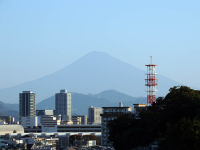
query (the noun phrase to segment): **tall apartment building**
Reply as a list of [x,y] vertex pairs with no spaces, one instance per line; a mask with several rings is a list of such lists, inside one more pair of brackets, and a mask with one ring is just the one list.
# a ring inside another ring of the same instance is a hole
[[71,121],[71,93],[67,92],[67,90],[60,90],[60,93],[56,93],[55,97],[55,101],[56,115],[60,115],[62,116],[62,120],[65,121]]
[[88,109],[88,124],[101,124],[101,118],[100,114],[102,113],[102,108],[90,106]]
[[112,146],[112,144],[113,143],[109,142],[108,138],[109,134],[109,130],[107,126],[107,125],[110,120],[114,120],[115,119],[121,115],[127,113],[131,113],[132,111],[132,107],[103,107],[103,113],[101,115],[102,123],[101,130],[102,134],[102,138],[100,139],[102,139],[101,144],[104,146]]
[[19,94],[19,118],[21,123],[21,118],[24,117],[32,117],[36,116],[36,112],[35,97],[35,93],[34,93],[31,91],[23,91],[23,92]]

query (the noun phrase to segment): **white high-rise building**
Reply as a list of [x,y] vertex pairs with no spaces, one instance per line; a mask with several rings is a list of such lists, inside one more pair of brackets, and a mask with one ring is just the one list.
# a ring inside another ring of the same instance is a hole
[[55,97],[55,101],[56,115],[60,115],[62,116],[62,120],[65,121],[71,121],[71,93],[67,92],[67,90],[60,90],[60,93],[56,93]]
[[102,108],[90,106],[88,109],[88,124],[101,124],[101,118],[100,114],[102,113]]

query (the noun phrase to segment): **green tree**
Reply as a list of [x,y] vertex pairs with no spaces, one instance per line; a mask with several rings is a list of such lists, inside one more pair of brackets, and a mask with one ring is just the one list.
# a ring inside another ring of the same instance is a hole
[[109,125],[110,135],[109,139],[113,142],[114,147],[119,150],[125,146],[127,150],[135,147],[142,146],[147,146],[156,141],[160,143],[160,149],[176,149],[182,149],[191,147],[194,150],[200,145],[199,132],[200,112],[200,91],[191,89],[188,87],[183,86],[179,87],[175,87],[171,88],[169,92],[165,98],[158,98],[157,102],[148,107],[146,111],[140,113],[140,119],[136,119],[133,117],[129,117],[123,116],[113,121]]
[[199,119],[195,119],[183,118],[176,123],[174,124],[168,124],[167,133],[165,139],[160,144],[160,149],[163,150],[199,150],[200,144],[200,121]]
[[130,129],[132,124],[133,124],[134,119],[134,115],[132,114],[127,114],[123,115],[117,119],[112,121],[110,121],[108,125],[110,134],[109,139],[111,141],[112,141],[115,148],[117,150],[127,149],[127,150],[131,148],[132,146],[131,144],[127,144],[127,143],[131,143],[131,139],[127,138],[128,137],[132,137],[132,133],[133,134],[130,130],[127,129]]

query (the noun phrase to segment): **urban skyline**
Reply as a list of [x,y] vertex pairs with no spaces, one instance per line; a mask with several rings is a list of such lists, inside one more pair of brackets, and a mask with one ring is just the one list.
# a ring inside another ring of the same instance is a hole
[[199,150],[200,144],[200,83],[199,76],[200,72],[199,65],[200,47],[199,43],[200,39],[200,11],[199,7],[200,1],[196,0],[170,0],[166,1],[152,0],[137,1],[103,0],[99,1],[89,0],[79,1],[61,0],[36,0],[32,1],[22,0],[12,1],[0,0],[0,94],[0,149],[31,149],[36,150],[40,149],[55,150],[173,150]]

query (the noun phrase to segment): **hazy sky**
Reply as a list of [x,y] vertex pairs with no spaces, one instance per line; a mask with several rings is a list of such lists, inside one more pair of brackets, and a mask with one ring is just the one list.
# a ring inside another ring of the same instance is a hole
[[68,65],[82,56],[92,51],[101,51],[107,53],[139,68],[145,70],[145,64],[149,62],[149,56],[153,55],[153,62],[159,65],[158,70],[159,73],[184,84],[200,88],[200,58],[200,0],[169,0],[165,1],[157,0],[66,0],[0,0],[0,88],[5,88],[27,81],[35,79],[56,71]]

